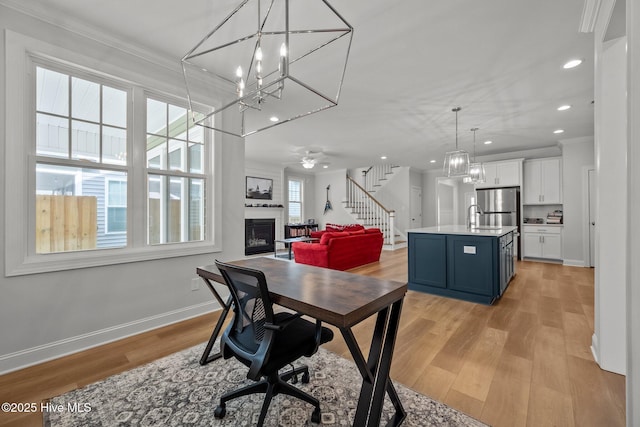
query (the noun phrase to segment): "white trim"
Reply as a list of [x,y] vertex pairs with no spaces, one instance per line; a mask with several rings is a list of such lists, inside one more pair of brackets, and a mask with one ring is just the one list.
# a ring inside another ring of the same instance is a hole
[[[589,171],[593,170],[596,174],[596,170],[595,166],[582,166],[582,196],[583,222],[582,227],[583,249],[583,261],[584,267],[591,267],[592,263],[595,267],[595,260],[591,260],[590,247],[590,233],[589,214],[590,210],[589,177]],[[592,189],[593,193],[595,197],[595,189]],[[595,238],[594,243],[595,245]]]
[[585,0],[579,27],[579,32],[589,33],[594,32],[601,4],[601,0]]
[[593,335],[592,333],[592,338],[591,351],[594,358],[594,360],[600,367],[599,354],[598,336],[594,333]]
[[563,262],[563,266],[581,267],[585,267],[587,266],[584,260],[572,260],[564,259]]
[[80,335],[64,339],[1,356],[0,361],[0,375],[21,369],[112,342],[182,321],[209,313],[221,309],[216,301],[210,301],[149,317]]

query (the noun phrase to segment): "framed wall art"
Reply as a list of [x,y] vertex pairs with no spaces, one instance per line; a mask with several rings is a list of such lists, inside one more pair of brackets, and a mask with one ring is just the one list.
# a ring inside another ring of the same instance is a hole
[[246,179],[246,198],[251,199],[272,200],[273,196],[273,181],[272,179],[247,176]]

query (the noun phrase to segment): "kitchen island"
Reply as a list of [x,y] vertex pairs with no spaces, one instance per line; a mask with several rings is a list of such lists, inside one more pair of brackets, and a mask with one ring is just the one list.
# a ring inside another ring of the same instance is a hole
[[486,304],[491,304],[503,294],[515,272],[514,260],[517,230],[516,226],[492,227],[477,227],[471,228],[461,225],[428,227],[407,230],[408,236],[408,265],[409,289]]

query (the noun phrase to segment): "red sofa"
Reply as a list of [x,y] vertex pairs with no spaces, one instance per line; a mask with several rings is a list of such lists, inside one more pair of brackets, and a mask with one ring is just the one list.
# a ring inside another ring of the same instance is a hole
[[378,261],[380,257],[383,244],[383,236],[379,228],[362,229],[351,231],[323,231],[313,233],[312,237],[319,237],[321,242],[315,243],[297,242],[292,244],[295,262],[338,270],[347,270],[362,265]]

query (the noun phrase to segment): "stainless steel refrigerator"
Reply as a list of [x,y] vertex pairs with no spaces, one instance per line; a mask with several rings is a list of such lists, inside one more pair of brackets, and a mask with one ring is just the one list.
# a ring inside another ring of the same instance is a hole
[[[477,190],[477,203],[483,213],[479,218],[479,226],[493,226],[497,227],[508,226],[518,226],[518,236],[520,233],[520,198],[519,187],[509,187],[511,188],[488,189]],[[521,251],[520,244],[517,244],[518,249],[517,254],[519,260],[521,257]]]

